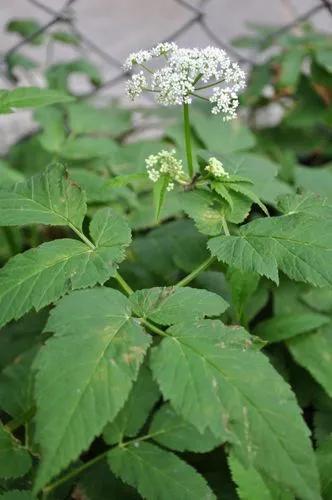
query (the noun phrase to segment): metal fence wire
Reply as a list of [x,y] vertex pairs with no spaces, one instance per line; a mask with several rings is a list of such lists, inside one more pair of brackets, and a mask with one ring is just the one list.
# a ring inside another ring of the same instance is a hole
[[[36,7],[50,16],[49,21],[27,37],[15,44],[6,52],[0,56],[0,69],[6,62],[8,58],[20,50],[35,38],[51,29],[56,25],[64,23],[80,42],[77,51],[81,54],[83,49],[88,57],[96,55],[110,67],[116,70],[116,75],[111,78],[106,80],[89,94],[90,95],[97,93],[101,90],[110,88],[120,82],[123,78],[127,78],[129,73],[124,72],[122,66],[122,62],[99,46],[87,34],[82,32],[77,24],[75,13],[75,6],[80,0],[66,0],[62,8],[57,11],[38,0],[27,0],[28,3]],[[265,36],[262,36],[261,44],[256,48],[256,52],[250,57],[244,56],[233,47],[220,38],[211,28],[207,21],[207,6],[211,0],[200,0],[197,6],[193,6],[188,0],[172,0],[187,10],[190,16],[183,24],[182,26],[165,39],[155,41],[157,42],[175,41],[181,36],[194,26],[198,26],[215,46],[225,49],[235,60],[252,68],[258,62],[258,58],[261,48],[265,46],[267,42],[271,42],[285,33],[294,29],[302,23],[306,21],[319,12],[325,10],[327,14],[332,15],[332,0],[320,0],[312,7],[286,24]]]

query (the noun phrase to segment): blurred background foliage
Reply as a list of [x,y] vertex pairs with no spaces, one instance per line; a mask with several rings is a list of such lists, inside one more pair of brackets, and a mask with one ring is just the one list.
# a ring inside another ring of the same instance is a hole
[[[41,69],[38,61],[25,54],[25,46],[50,48],[55,44],[66,44],[78,49],[88,40],[70,22],[70,0],[65,9],[53,16],[46,26],[34,19],[16,18],[8,22],[6,29],[20,37],[19,42],[2,57],[1,73],[9,85],[17,85],[19,72],[43,71],[43,80],[48,87],[73,95],[74,101],[36,109],[33,113],[33,127],[4,151],[0,159],[0,187],[7,187],[44,169],[50,162],[61,161],[66,165],[73,180],[82,186],[86,192],[90,216],[100,206],[111,206],[127,216],[134,233],[134,241],[120,270],[134,289],[172,284],[208,257],[206,247],[207,235],[218,233],[220,220],[217,208],[201,200],[191,200],[185,203],[176,190],[168,194],[158,224],[154,218],[152,188],[145,173],[144,158],[167,147],[175,147],[185,164],[181,114],[175,108],[156,108],[148,102],[136,107],[123,105],[120,100],[98,99],[99,92],[123,79],[119,61],[112,61],[120,73],[107,82],[90,56],[89,60],[82,55],[70,61],[53,63]],[[284,194],[313,193],[332,201],[332,35],[317,31],[310,23],[310,12],[282,27],[251,24],[250,32],[233,40],[230,51],[248,70],[248,85],[241,98],[241,115],[238,120],[225,123],[210,114],[203,104],[195,103],[191,117],[196,161],[211,153],[222,160],[226,170],[250,178],[252,189],[268,207],[272,214],[277,213],[279,196]],[[278,333],[278,324],[273,323],[275,315],[303,313],[304,320],[293,324],[295,333],[311,332],[317,326],[315,313],[329,318],[332,312],[332,291],[295,283],[283,277],[279,288],[264,279],[231,271],[227,271],[219,264],[200,275],[195,284],[232,299],[232,308],[224,314],[231,322],[239,322],[264,334],[265,322]],[[313,431],[316,444],[323,443],[332,430],[332,393],[324,392],[317,383],[321,376],[320,360],[330,340],[324,337],[304,345],[288,342],[288,351],[282,341],[270,346],[267,352],[275,366],[292,385]],[[46,314],[42,312],[28,314],[21,320],[4,328],[0,338],[0,406],[4,419],[16,418],[31,406],[30,367],[36,345],[42,340]],[[66,236],[66,229],[61,227],[29,227],[22,228],[0,228],[0,257],[2,265],[11,256],[46,241]],[[209,454],[188,455],[187,460],[203,472],[221,498],[236,498],[223,450],[219,449]],[[85,491],[89,498],[106,499],[111,488],[117,498],[136,498],[136,494],[105,471],[105,464],[100,463],[79,477],[77,491]],[[249,211],[251,203],[238,193],[239,209],[233,222],[240,223],[256,217],[258,210]],[[72,75],[83,74],[91,86],[85,93],[72,87]],[[6,490],[31,484],[29,475],[23,479],[4,481],[0,488]],[[316,7],[332,19],[332,9],[329,3],[321,2]],[[70,482],[54,494],[54,498],[65,498],[72,486]],[[194,22],[204,22],[199,9],[193,8]],[[184,209],[203,230],[198,232],[193,222],[184,216]],[[221,40],[212,36],[211,44],[221,45]],[[8,383],[14,396],[8,400]],[[17,404],[15,394],[24,395]],[[331,373],[331,367],[325,366],[326,373]],[[309,350],[317,355],[309,358]]]

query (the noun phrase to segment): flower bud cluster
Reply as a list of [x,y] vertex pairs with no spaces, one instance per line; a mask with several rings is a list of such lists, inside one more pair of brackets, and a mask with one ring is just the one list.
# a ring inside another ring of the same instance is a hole
[[[152,91],[159,103],[166,106],[187,104],[191,103],[193,98],[198,96],[213,104],[212,113],[222,113],[225,121],[235,117],[238,104],[238,94],[245,86],[245,74],[238,64],[231,61],[224,50],[214,47],[207,47],[203,49],[193,48],[194,49],[180,48],[174,43],[161,43],[150,50],[143,50],[129,55],[124,66],[126,70],[132,70],[133,66],[138,65],[145,70],[133,75],[127,86],[127,92],[133,100],[145,90]],[[161,67],[147,67],[146,63],[152,62],[156,58],[161,58],[162,62]],[[213,88],[212,94],[207,90]]]
[[209,173],[213,175],[215,178],[219,178],[223,177],[225,178],[229,177],[229,173],[225,171],[222,163],[214,157],[211,157],[208,162],[204,169]]
[[170,151],[162,150],[156,155],[151,155],[145,160],[147,172],[149,177],[153,182],[157,182],[162,175],[168,176],[169,181],[167,187],[167,191],[171,191],[174,187],[174,181],[180,182],[184,177],[182,161],[175,158],[176,151],[174,149]]

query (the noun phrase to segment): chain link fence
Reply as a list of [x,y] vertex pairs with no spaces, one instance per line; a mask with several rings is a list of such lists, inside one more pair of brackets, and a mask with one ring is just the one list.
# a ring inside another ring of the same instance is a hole
[[[51,31],[56,27],[65,25],[67,30],[75,36],[79,43],[74,49],[80,57],[84,57],[93,61],[99,59],[112,73],[111,77],[106,77],[100,85],[88,91],[85,95],[89,97],[103,92],[110,93],[123,79],[128,77],[128,73],[123,72],[122,61],[96,43],[94,39],[81,29],[78,23],[75,10],[81,0],[66,0],[61,9],[57,10],[45,4],[40,0],[26,0],[27,3],[49,17],[47,21],[27,37],[16,43],[5,52],[0,55],[0,75],[7,87],[11,84],[8,80],[4,81],[6,62],[8,58],[21,50],[32,42],[34,38]],[[155,43],[169,41],[176,41],[193,28],[201,30],[212,45],[225,49],[233,58],[243,65],[250,71],[254,65],[260,62],[260,52],[267,42],[271,42],[288,31],[295,30],[304,22],[309,20],[319,12],[325,12],[327,16],[331,16],[332,23],[332,0],[320,0],[307,11],[296,16],[287,23],[262,38],[260,46],[249,56],[240,52],[220,37],[209,25],[207,12],[210,0],[200,0],[194,5],[188,0],[171,0],[187,10],[188,16],[181,26],[172,33],[165,39],[155,40]],[[9,129],[6,139],[2,134],[1,150],[5,150],[5,144],[11,142],[11,134]],[[288,11],[292,14],[293,10],[287,0],[283,0],[289,7]],[[27,127],[23,120],[19,128],[23,129]],[[17,136],[18,134],[16,122],[13,127]]]

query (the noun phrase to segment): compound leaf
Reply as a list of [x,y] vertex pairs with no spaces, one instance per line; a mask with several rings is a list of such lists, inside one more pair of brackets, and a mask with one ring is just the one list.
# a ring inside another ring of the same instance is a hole
[[254,348],[249,335],[241,328],[227,327],[219,321],[201,320],[195,322],[179,324],[168,329],[169,336],[163,340],[158,347],[153,348],[151,359],[152,370],[165,398],[169,400],[174,409],[201,432],[210,429],[216,436],[231,443],[236,457],[247,467],[251,466],[293,492],[297,496],[309,500],[320,498],[318,476],[313,453],[309,439],[309,432],[303,420],[294,395],[281,377],[272,367],[265,356]]
[[149,337],[131,316],[130,302],[119,292],[108,288],[99,288],[91,290],[77,291],[62,299],[51,314],[47,329],[55,332],[55,336],[47,341],[36,359],[35,366],[37,370],[36,389],[37,414],[36,419],[36,438],[42,449],[42,459],[35,485],[37,492],[41,488],[89,446],[94,437],[98,435],[106,424],[114,418],[126,401],[150,341]]

